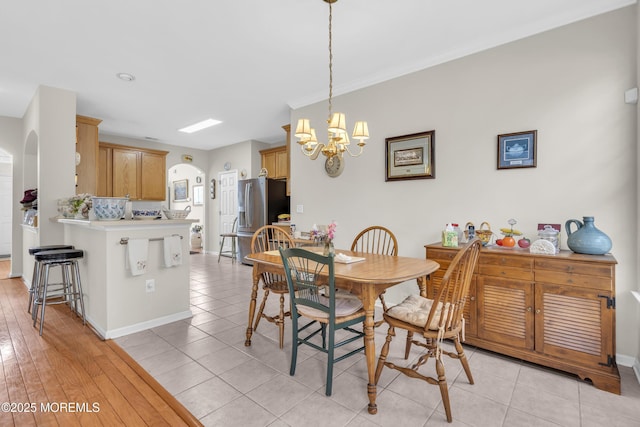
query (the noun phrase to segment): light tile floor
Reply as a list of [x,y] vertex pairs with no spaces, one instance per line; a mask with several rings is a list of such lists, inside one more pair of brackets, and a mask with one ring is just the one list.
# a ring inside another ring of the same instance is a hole
[[[217,257],[208,253],[190,256],[192,318],[120,338],[115,340],[206,426],[432,426],[443,425],[466,426],[640,426],[640,387],[631,368],[621,367],[622,396],[601,391],[569,375],[467,346],[466,351],[475,381],[474,385],[469,384],[457,361],[445,358],[446,373],[449,381],[453,418],[452,425],[446,422],[438,388],[389,369],[384,370],[378,386],[378,415],[367,414],[366,373],[365,355],[355,355],[335,365],[333,395],[326,398],[324,391],[326,368],[325,355],[305,346],[300,348],[296,376],[289,376],[291,332],[287,321],[284,349],[279,349],[277,327],[265,321],[261,322],[249,348],[244,345],[251,285],[251,267],[232,263],[228,257],[217,263]],[[403,337],[393,340],[390,357],[396,355],[401,363]],[[376,330],[376,346],[379,350],[386,335],[386,325]],[[271,295],[267,307],[268,314],[278,312],[278,297]],[[417,348],[411,358],[419,355]]]

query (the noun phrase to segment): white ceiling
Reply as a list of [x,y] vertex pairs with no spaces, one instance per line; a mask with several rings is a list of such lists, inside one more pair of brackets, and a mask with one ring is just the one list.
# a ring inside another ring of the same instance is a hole
[[[321,0],[108,0],[0,0],[0,116],[22,117],[39,84],[70,90],[77,94],[77,113],[102,119],[100,132],[137,138],[153,137],[164,143],[200,149],[210,149],[252,139],[271,143],[284,140],[281,126],[289,122],[289,110],[328,98],[328,4]],[[342,0],[333,5],[334,96],[637,2],[631,0]],[[177,129],[209,117],[223,121],[221,125],[191,135],[180,133]],[[137,79],[129,84],[115,77],[120,72],[132,73]]]

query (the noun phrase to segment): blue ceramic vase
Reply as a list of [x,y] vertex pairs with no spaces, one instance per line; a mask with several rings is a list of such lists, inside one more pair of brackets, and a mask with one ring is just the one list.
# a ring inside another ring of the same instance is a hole
[[[595,227],[594,222],[594,217],[584,216],[582,222],[574,219],[568,220],[565,224],[567,235],[567,246],[574,252],[582,254],[601,255],[608,253],[612,247],[611,239],[604,233]],[[572,223],[576,225],[577,229],[572,232],[571,227]]]

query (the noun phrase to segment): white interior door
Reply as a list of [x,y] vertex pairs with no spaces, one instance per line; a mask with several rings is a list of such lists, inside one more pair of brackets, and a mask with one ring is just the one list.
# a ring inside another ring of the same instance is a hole
[[[237,198],[238,176],[237,170],[236,170],[219,173],[218,186],[218,196],[220,199],[220,233],[224,233],[231,232],[234,220],[237,216]],[[231,251],[231,243],[230,239],[225,239],[225,244],[221,251]]]

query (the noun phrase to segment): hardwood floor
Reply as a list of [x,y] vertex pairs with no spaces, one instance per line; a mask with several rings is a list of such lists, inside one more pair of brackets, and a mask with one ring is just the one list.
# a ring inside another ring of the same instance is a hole
[[26,310],[28,295],[21,279],[7,279],[10,261],[0,261],[0,406],[0,426],[113,426],[117,425],[134,426],[168,426],[202,425],[176,399],[167,392],[112,340],[102,341],[71,312],[66,305],[47,306],[44,332],[42,338],[32,324],[31,317]]

